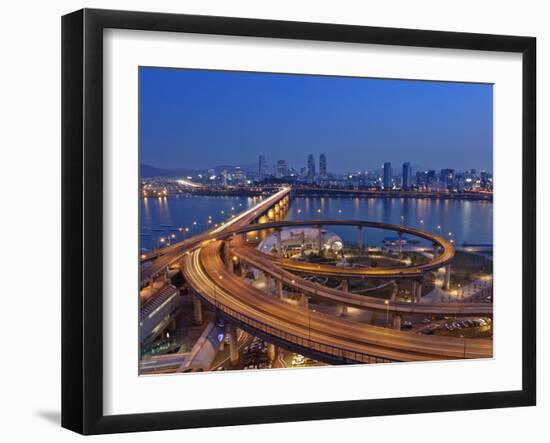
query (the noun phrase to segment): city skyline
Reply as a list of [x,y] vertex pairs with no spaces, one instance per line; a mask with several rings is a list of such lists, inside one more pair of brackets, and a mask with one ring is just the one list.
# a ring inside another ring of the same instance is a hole
[[263,152],[272,165],[282,158],[290,165],[307,166],[307,155],[315,153],[317,169],[320,154],[325,154],[332,165],[329,172],[339,174],[353,171],[378,169],[385,161],[400,165],[405,157],[415,169],[443,169],[452,165],[456,170],[481,169],[492,171],[492,85],[477,84],[292,75],[152,68],[140,68],[140,141],[141,161],[154,167],[171,168],[207,169],[219,164],[238,165],[256,163],[258,154]]
[[[322,157],[324,156],[324,170],[326,175],[341,175],[366,172],[370,173],[384,170],[384,164],[388,163],[399,166],[396,171],[392,169],[392,176],[396,176],[401,175],[403,165],[407,164],[414,181],[414,174],[420,171],[427,172],[431,170],[440,171],[448,169],[450,165],[440,168],[432,167],[428,165],[422,165],[415,164],[408,160],[402,160],[395,163],[383,161],[380,165],[369,168],[357,168],[347,171],[334,172],[328,167],[329,161],[325,153],[313,154],[308,154],[303,163],[304,164],[296,165],[289,163],[286,159],[277,157],[269,158],[265,153],[259,153],[257,157],[237,164],[215,164],[200,168],[178,167],[169,167],[165,168],[159,167],[146,163],[140,165],[166,171],[192,170],[205,172],[212,169],[229,168],[248,168],[258,170],[259,158],[262,156],[264,175],[268,173],[274,175],[279,162],[283,161],[286,163],[288,170],[294,170],[299,172],[302,167],[307,171],[309,158],[312,155],[315,169],[319,168],[319,174],[321,170]],[[484,171],[492,175],[492,170],[476,167],[475,162],[470,162],[472,166],[465,168],[450,168],[457,172],[465,172],[473,170],[480,172]]]

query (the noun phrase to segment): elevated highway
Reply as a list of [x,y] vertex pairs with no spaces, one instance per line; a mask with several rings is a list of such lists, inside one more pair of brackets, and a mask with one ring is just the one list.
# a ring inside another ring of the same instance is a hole
[[277,258],[258,252],[254,255],[259,258],[261,254],[275,262],[282,268],[304,274],[335,277],[374,277],[398,279],[403,278],[418,278],[433,270],[441,268],[451,263],[455,253],[454,246],[447,240],[439,236],[414,228],[403,226],[363,220],[309,220],[305,221],[293,221],[271,222],[258,225],[250,225],[225,231],[222,235],[218,235],[217,239],[227,239],[236,235],[262,230],[312,226],[351,226],[382,229],[394,231],[399,234],[410,234],[432,242],[435,246],[441,249],[441,253],[427,263],[415,266],[383,267],[338,267],[331,265],[312,263],[297,260]]
[[441,359],[472,358],[486,358],[492,356],[492,340],[460,339],[448,337],[421,335],[363,324],[298,307],[287,302],[268,295],[249,284],[228,269],[221,258],[222,241],[217,240],[209,242],[186,255],[181,264],[185,279],[203,299],[253,334],[270,336],[272,340],[282,342],[289,346],[298,346],[318,359],[331,362],[414,361]]
[[209,230],[173,245],[162,248],[148,254],[142,254],[141,261],[142,266],[140,275],[141,287],[150,281],[162,273],[170,266],[177,262],[186,252],[199,246],[202,242],[215,238],[222,233],[231,229],[243,227],[251,223],[271,208],[289,196],[291,189],[290,187],[285,187],[271,196],[263,200],[255,206],[244,211],[235,217],[229,220],[220,226]]
[[[264,272],[297,292],[330,302],[372,311],[389,312],[396,315],[491,315],[492,305],[468,303],[407,303],[383,300],[338,289],[331,289],[303,279],[299,275],[323,275],[343,279],[356,278],[411,279],[419,290],[418,283],[426,273],[444,267],[448,276],[454,253],[453,245],[441,237],[409,227],[366,221],[319,220],[255,223],[271,209],[288,201],[291,188],[287,187],[240,214],[223,225],[170,247],[164,248],[143,260],[149,262],[147,267],[142,268],[141,279],[142,286],[159,276],[170,266],[178,264],[190,289],[225,318],[256,336],[328,363],[415,361],[440,359],[487,358],[492,356],[492,340],[429,336],[358,323],[344,318],[312,311],[305,306],[297,306],[270,295],[250,284],[233,272],[230,260],[239,260]],[[431,261],[419,265],[392,267],[342,267],[291,260],[264,254],[248,245],[243,237],[248,233],[267,229],[276,231],[288,227],[311,226],[320,227],[333,225],[378,228],[417,236],[431,242],[437,252]]]
[[[303,279],[285,269],[291,268],[295,272],[299,267],[285,267],[285,263],[292,260],[284,260],[261,252],[253,248],[240,244],[231,248],[231,255],[248,264],[282,281],[284,285],[299,293],[306,294],[316,299],[367,310],[371,311],[388,312],[399,314],[432,316],[430,315],[492,315],[492,305],[485,303],[411,303],[393,301],[389,302],[383,299],[364,295],[360,295],[337,289],[333,289],[308,280]],[[333,267],[328,275],[348,278],[349,274],[339,271],[350,269],[325,265],[324,268]],[[351,268],[354,277],[364,277],[368,271],[357,271],[357,268]],[[310,273],[309,267],[306,273]],[[363,268],[368,270],[373,268]]]

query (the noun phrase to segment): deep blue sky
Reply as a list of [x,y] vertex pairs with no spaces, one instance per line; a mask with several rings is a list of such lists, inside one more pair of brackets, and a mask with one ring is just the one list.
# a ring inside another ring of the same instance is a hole
[[492,85],[315,76],[153,68],[140,68],[140,128],[141,162],[157,167],[202,169],[222,164],[234,165],[256,163],[259,154],[264,153],[269,164],[283,158],[295,167],[305,166],[308,154],[326,153],[329,172],[339,173],[378,168],[385,161],[391,161],[396,171],[405,160],[421,168],[485,169],[492,171],[492,140],[493,98]]

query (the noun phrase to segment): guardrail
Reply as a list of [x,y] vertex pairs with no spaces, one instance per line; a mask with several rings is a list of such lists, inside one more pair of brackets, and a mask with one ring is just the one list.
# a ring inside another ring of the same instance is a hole
[[241,323],[272,337],[275,337],[280,340],[314,352],[345,363],[390,363],[398,361],[375,355],[349,350],[335,346],[322,343],[290,333],[258,321],[233,309],[218,302],[203,294],[199,294],[208,304],[229,317]]

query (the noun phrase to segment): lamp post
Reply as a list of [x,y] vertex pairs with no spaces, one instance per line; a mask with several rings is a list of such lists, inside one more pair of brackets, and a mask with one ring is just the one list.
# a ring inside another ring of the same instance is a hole
[[[216,309],[218,308],[217,295],[217,284],[214,284],[214,304]],[[223,276],[219,275],[219,273],[217,272],[215,273],[218,275],[218,279],[221,281],[223,278]]]
[[389,300],[385,300],[384,302],[386,306],[386,327],[388,327],[389,319]]

